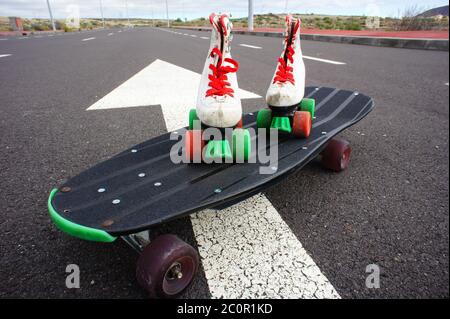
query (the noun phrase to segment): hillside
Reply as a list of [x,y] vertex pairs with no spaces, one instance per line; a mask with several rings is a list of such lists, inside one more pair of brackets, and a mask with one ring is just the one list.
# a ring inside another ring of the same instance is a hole
[[443,16],[448,17],[449,15],[449,7],[448,5],[446,6],[439,7],[432,9],[428,10],[420,14],[419,17],[428,18]]

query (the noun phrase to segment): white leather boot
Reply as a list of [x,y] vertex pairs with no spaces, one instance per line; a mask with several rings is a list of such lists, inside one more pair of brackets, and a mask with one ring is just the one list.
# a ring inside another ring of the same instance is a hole
[[242,119],[242,108],[240,99],[237,95],[238,86],[236,74],[238,67],[238,63],[231,58],[230,48],[232,24],[227,14],[217,15],[213,13],[210,17],[210,21],[212,25],[211,43],[203,71],[199,88],[196,109],[198,117],[202,123],[208,126],[220,128],[234,127]]
[[304,96],[305,88],[305,67],[300,42],[300,19],[294,20],[289,14],[286,18],[286,37],[284,41],[284,47],[271,83],[266,95],[266,102],[273,111],[280,110],[284,108],[290,109],[301,102]]

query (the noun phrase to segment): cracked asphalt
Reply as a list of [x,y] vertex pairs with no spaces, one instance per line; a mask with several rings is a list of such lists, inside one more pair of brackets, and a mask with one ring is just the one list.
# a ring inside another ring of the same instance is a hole
[[[231,225],[220,223],[222,216],[217,214],[217,225],[211,225],[211,237],[197,237],[199,226],[194,219],[184,218],[154,228],[153,235],[173,232],[218,262],[203,264],[194,283],[181,297],[188,298],[209,298],[217,296],[319,298],[336,294],[344,298],[448,298],[449,294],[449,189],[449,53],[445,52],[399,49],[303,41],[303,50],[306,55],[346,63],[340,66],[306,59],[307,85],[334,87],[362,92],[374,99],[376,107],[368,117],[340,135],[351,142],[353,150],[350,168],[339,175],[325,171],[315,162],[266,191],[264,196],[282,217],[273,222],[283,225],[274,241],[284,238],[299,241],[308,255],[298,257],[307,263],[299,266],[302,277],[289,270],[299,265],[283,258],[283,252],[256,252],[254,260],[240,260],[239,245],[246,231],[243,226],[239,237],[220,238],[224,249],[215,250],[208,238],[214,238],[214,227],[220,228],[222,234],[239,227],[241,211],[231,208],[221,213],[235,217]],[[134,279],[136,255],[122,240],[109,245],[81,241],[59,232],[50,221],[45,203],[51,188],[93,165],[131,146],[164,133],[167,127],[159,107],[142,107],[86,112],[87,108],[155,60],[160,59],[195,72],[201,72],[209,43],[203,39],[208,32],[183,31],[187,36],[155,29],[136,28],[107,36],[108,30],[20,40],[12,37],[0,43],[0,59],[0,298],[146,298]],[[239,35],[234,35],[233,56],[240,64],[238,76],[240,87],[264,97],[281,47],[281,39]],[[75,263],[81,267],[81,289],[66,289],[66,265]],[[369,289],[365,287],[366,267],[376,263],[381,269],[380,289]],[[317,266],[333,288],[322,295],[315,284],[316,273],[307,271],[309,261]],[[258,273],[251,271],[263,258],[274,261],[267,272],[274,275],[270,282],[260,283]],[[230,285],[226,289],[220,285],[220,270],[225,267],[235,269],[236,277],[223,278]],[[246,112],[265,107],[263,99],[242,100]],[[273,221],[266,216],[254,216],[255,222]],[[214,218],[215,212],[205,212],[196,218]],[[260,226],[260,233],[251,234],[256,240],[264,235],[265,228]],[[256,46],[262,49],[238,46],[239,44]]]

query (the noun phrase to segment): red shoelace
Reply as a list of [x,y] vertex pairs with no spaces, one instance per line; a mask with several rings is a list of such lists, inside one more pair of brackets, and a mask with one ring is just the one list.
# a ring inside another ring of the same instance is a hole
[[[277,72],[275,77],[273,83],[278,83],[276,82],[284,83],[289,82],[295,85],[295,81],[293,75],[293,67],[288,66],[286,61],[281,57],[279,59],[279,64]],[[294,62],[293,56],[295,53],[294,49],[290,46],[287,49],[286,55],[288,60],[291,64]]]
[[[285,54],[287,61],[282,57],[279,58],[279,63],[277,72],[275,77],[273,83],[284,83],[289,82],[295,85],[295,80],[293,76],[293,67],[288,66],[286,62],[294,63],[294,58],[295,50],[293,49],[294,41],[297,32],[299,28],[299,24],[297,24],[294,30],[291,44],[287,48]],[[289,40],[287,37],[285,40],[286,44],[288,44]],[[288,25],[290,24],[290,19],[287,19]]]
[[[223,59],[223,54],[218,48],[214,48],[211,53],[211,57],[215,57],[218,56],[218,61],[216,66],[212,64],[208,67],[214,72],[208,76],[209,80],[210,80],[209,85],[210,89],[206,93],[206,97],[213,96],[223,96],[228,95],[234,98],[234,90],[228,86],[231,84],[228,81],[227,74],[237,72],[238,68],[238,63],[234,60],[230,58]],[[222,63],[227,62],[233,66],[223,66]]]

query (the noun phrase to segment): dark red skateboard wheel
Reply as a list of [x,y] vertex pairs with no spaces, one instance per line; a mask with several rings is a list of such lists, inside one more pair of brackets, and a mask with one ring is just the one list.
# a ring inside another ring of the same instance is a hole
[[186,133],[185,138],[185,142],[186,160],[190,162],[197,162],[197,161],[201,162],[202,158],[202,153],[204,145],[205,147],[205,142],[202,138],[202,131],[200,130],[188,130]]
[[351,153],[351,147],[349,142],[343,139],[339,138],[334,138],[329,141],[327,145],[321,154],[321,162],[324,167],[328,169],[332,170],[336,172],[340,172],[344,170],[348,167],[350,159]]
[[176,296],[190,285],[198,268],[199,258],[197,251],[191,246],[174,235],[166,234],[158,237],[152,241],[144,249],[137,262],[136,277],[138,282],[149,294],[149,298],[171,298]]
[[297,111],[294,113],[293,122],[292,133],[295,137],[300,138],[305,138],[309,137],[311,130],[312,124],[311,113],[306,111]]

